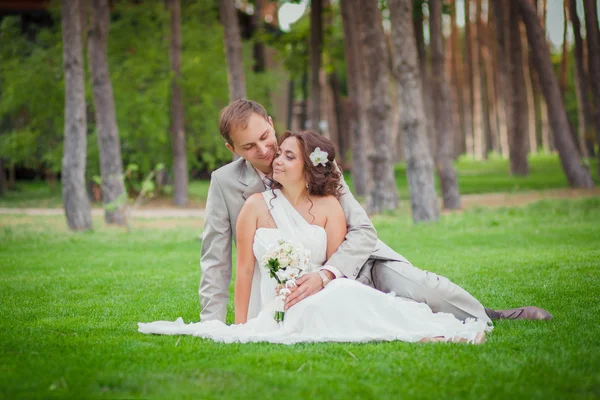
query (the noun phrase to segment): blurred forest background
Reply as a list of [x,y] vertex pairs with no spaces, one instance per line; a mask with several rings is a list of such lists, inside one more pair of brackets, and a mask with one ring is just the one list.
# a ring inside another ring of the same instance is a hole
[[[531,157],[543,164],[555,158],[569,187],[591,188],[598,176],[600,117],[600,41],[597,0],[387,0],[237,1],[195,0],[141,1],[75,0],[69,1],[1,0],[0,11],[0,199],[20,190],[19,184],[39,180],[58,193],[71,229],[89,229],[90,202],[103,202],[108,223],[125,223],[122,209],[130,197],[149,192],[168,198],[177,206],[189,204],[189,196],[203,198],[211,171],[233,159],[218,132],[218,112],[233,99],[250,98],[263,104],[274,118],[277,132],[310,128],[334,140],[339,160],[356,195],[364,199],[369,212],[376,213],[397,208],[399,179],[408,186],[414,221],[435,220],[439,214],[438,194],[447,210],[461,207],[456,165],[475,169],[508,159],[507,176],[529,176]],[[295,8],[298,20],[286,27],[280,26],[280,11]],[[549,10],[564,17],[560,26],[547,26]],[[558,44],[549,39],[549,32],[564,34]]]

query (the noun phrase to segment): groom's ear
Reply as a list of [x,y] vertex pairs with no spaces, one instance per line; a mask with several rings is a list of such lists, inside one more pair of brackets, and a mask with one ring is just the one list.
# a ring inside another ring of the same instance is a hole
[[237,155],[233,146],[226,142],[225,145],[232,153]]
[[274,124],[272,119],[271,116],[268,116],[268,122],[274,129]]

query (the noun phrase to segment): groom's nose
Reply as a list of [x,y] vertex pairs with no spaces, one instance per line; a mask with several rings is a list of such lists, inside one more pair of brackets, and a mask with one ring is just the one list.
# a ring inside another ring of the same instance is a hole
[[257,146],[259,152],[259,156],[261,157],[265,156],[268,152],[268,146],[264,145],[266,144],[260,144],[260,142]]

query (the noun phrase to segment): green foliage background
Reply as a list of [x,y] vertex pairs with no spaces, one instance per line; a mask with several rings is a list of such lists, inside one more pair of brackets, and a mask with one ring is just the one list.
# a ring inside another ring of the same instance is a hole
[[[111,20],[108,51],[109,64],[113,87],[124,164],[135,163],[140,167],[139,174],[143,176],[158,163],[171,164],[171,150],[169,133],[170,106],[169,18],[163,2],[146,2],[141,6],[128,1],[115,2]],[[64,122],[64,84],[60,16],[60,10],[55,5],[51,12],[54,26],[40,30],[29,38],[21,33],[19,17],[3,18],[0,28],[0,153],[7,159],[8,163],[35,169],[47,169],[60,173]],[[220,109],[228,103],[227,68],[223,43],[223,31],[218,19],[217,3],[211,0],[200,0],[192,2],[182,2],[182,89],[184,100],[188,158],[188,165],[192,173],[213,169],[231,160],[231,154],[224,146],[218,130],[218,116]],[[244,43],[244,60],[248,97],[259,101],[269,109],[268,93],[279,89],[279,85],[287,83],[275,73],[253,73],[252,41]],[[88,69],[86,64],[86,91],[88,122],[88,178],[99,173],[98,151],[92,98]],[[87,65],[87,49],[84,49],[84,57]]]

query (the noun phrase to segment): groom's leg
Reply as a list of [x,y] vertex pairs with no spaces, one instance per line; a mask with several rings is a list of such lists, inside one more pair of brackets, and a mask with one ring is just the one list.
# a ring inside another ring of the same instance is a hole
[[489,318],[480,302],[466,291],[446,278],[433,273],[421,270],[408,263],[393,261],[386,261],[378,260],[373,264],[372,277],[375,288],[386,293],[393,292],[398,296],[425,303],[435,312],[442,312],[451,313],[461,320],[474,317],[490,322]]

